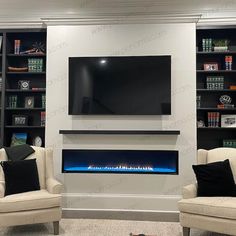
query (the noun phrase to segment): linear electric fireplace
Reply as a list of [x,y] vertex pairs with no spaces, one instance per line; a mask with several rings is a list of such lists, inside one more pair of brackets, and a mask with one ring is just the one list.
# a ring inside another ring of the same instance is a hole
[[101,150],[87,149],[89,150],[81,149],[63,149],[62,152],[62,172],[65,173],[134,173],[157,174],[178,174],[178,151],[171,151],[149,150]]

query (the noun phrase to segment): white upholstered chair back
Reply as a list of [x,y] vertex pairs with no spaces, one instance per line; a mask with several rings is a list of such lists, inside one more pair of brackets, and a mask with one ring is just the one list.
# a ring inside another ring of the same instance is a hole
[[229,159],[234,178],[236,181],[236,148],[216,148],[208,151],[203,149],[199,149],[198,152],[197,163],[200,164],[205,164],[214,162],[218,161],[222,161],[226,159]]

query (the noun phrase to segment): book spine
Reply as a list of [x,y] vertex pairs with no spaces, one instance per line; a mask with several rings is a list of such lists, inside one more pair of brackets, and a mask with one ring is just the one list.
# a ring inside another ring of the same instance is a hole
[[208,112],[208,127],[211,127],[211,120],[210,116],[211,116],[210,112]]
[[14,43],[14,54],[20,54],[20,40],[15,40]]
[[206,39],[204,37],[202,40],[202,49],[205,53],[206,49]]
[[217,112],[216,119],[216,127],[219,127],[219,120],[220,114],[221,113]]
[[41,119],[41,126],[45,126],[45,124],[46,112],[42,112],[40,113]]

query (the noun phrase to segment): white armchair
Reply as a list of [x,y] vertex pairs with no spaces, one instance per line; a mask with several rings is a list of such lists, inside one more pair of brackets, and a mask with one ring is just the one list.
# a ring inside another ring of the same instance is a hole
[[[61,198],[62,184],[57,181],[54,177],[53,168],[53,154],[51,149],[42,148],[38,147],[32,147],[36,151],[25,159],[36,159],[39,177],[40,190],[4,196],[5,186],[4,178],[4,174],[1,166],[0,167],[0,227],[29,224],[40,223],[53,222],[54,230],[54,235],[59,234],[59,222],[61,218]],[[4,161],[8,159],[5,151],[2,147],[0,150],[0,161]]]
[[[190,228],[195,228],[219,233],[232,235],[236,235],[236,197],[197,197],[197,184],[192,184],[183,188],[183,199],[178,202],[178,206],[180,211],[180,223],[183,228],[183,236],[190,236]],[[232,148],[217,148],[208,151],[206,150],[198,150],[198,154],[197,161],[198,164],[205,164],[218,161],[222,161],[226,159],[229,159],[234,178],[236,178],[236,149]]]

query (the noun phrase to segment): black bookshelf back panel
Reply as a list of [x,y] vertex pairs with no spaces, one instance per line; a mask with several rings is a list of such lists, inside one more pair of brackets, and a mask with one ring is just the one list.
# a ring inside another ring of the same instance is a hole
[[206,84],[207,78],[207,76],[223,76],[224,78],[224,89],[229,89],[231,85],[236,85],[236,73],[232,74],[228,73],[224,74],[220,74],[212,75],[201,73],[203,74],[198,74],[197,77],[197,89],[205,89],[207,88]]
[[5,115],[5,124],[6,126],[10,126],[14,125],[13,122],[13,116],[16,115],[26,115],[28,118],[28,124],[26,125],[33,126],[41,126],[41,112],[44,112],[42,111],[37,111],[33,112],[28,110],[9,110],[11,111],[7,111]]
[[12,136],[14,133],[26,133],[27,135],[27,139],[26,143],[30,145],[34,144],[33,143],[33,139],[37,136],[40,136],[42,138],[43,142],[43,146],[45,146],[44,139],[45,141],[45,131],[42,127],[42,129],[38,128],[30,129],[23,127],[25,128],[14,128],[10,129],[6,128],[5,131],[5,135],[4,146],[10,146],[11,142]]
[[21,80],[25,80],[29,81],[30,89],[35,88],[46,88],[46,80],[45,75],[39,74],[33,74],[35,75],[29,74],[7,74],[6,87],[6,89],[18,89],[19,87],[19,81]]
[[236,49],[236,38],[235,29],[231,28],[233,29],[205,29],[197,30],[197,46],[200,52],[201,50],[202,52],[202,38],[223,39],[228,39],[230,40],[229,45],[229,50],[231,50],[235,51]]
[[[38,58],[39,57],[34,57],[33,55],[29,57],[7,57],[6,62],[7,68],[7,72],[9,71],[8,68],[9,67],[18,67],[16,68],[28,67],[28,59],[34,58]],[[46,58],[44,57],[42,57],[43,63],[43,71],[46,71]]]
[[[207,92],[209,93],[204,93],[198,92],[198,96],[200,93],[201,97],[201,100],[200,104],[202,108],[217,108],[217,105],[222,103],[219,100],[221,96],[227,94],[226,92],[221,92],[213,93]],[[232,100],[232,102],[231,103],[236,105],[236,93],[231,93],[227,95],[230,96]]]
[[16,40],[20,40],[20,51],[25,51],[33,48],[33,44],[37,42],[42,42],[45,46],[46,49],[46,36],[45,32],[15,32],[13,33],[7,33],[7,54],[15,53],[14,52],[15,39]]
[[236,139],[236,130],[230,130],[222,129],[224,130],[215,129],[213,128],[212,130],[206,129],[198,129],[197,141],[198,145],[197,148],[200,149],[211,149],[224,146],[223,145],[223,140],[226,139]]

